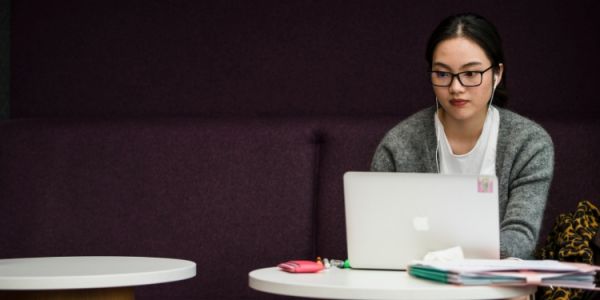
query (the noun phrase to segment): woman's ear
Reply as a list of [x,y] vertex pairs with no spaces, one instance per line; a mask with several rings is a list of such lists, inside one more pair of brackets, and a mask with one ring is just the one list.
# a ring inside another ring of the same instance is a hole
[[503,63],[499,63],[498,66],[497,70],[494,73],[494,88],[496,88],[498,86],[502,79],[502,75],[503,73],[504,67]]

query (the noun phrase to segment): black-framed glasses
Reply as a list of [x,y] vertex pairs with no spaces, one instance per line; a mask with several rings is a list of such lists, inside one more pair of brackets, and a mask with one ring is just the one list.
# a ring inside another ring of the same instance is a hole
[[447,87],[451,85],[453,81],[454,77],[456,77],[461,85],[465,87],[475,87],[481,85],[483,76],[484,73],[488,71],[494,67],[494,64],[488,68],[482,71],[466,71],[457,73],[453,73],[445,71],[428,71],[430,74],[431,83],[435,86],[442,87]]

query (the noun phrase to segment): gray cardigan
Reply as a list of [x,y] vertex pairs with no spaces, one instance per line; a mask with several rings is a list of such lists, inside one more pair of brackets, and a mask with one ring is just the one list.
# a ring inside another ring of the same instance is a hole
[[[496,171],[499,183],[499,200],[501,257],[517,257],[525,259],[533,258],[552,177],[554,164],[554,150],[551,138],[541,126],[513,112],[499,108],[500,124],[497,146],[496,163]],[[435,157],[437,144],[434,121],[435,107],[430,107],[414,114],[391,129],[385,136],[377,148],[372,161],[371,170],[385,172],[423,172],[434,173],[438,172]]]

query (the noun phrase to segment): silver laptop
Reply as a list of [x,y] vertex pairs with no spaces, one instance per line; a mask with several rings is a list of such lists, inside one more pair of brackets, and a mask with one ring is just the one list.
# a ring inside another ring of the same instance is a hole
[[344,176],[344,189],[348,258],[352,268],[404,270],[413,260],[421,260],[429,252],[460,246],[466,258],[476,258],[499,259],[499,230],[498,185],[496,176],[447,175],[418,173],[348,172]]

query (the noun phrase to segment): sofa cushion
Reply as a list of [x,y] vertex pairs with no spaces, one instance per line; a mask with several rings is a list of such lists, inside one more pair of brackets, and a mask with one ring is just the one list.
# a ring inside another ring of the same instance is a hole
[[108,255],[172,257],[196,261],[199,274],[193,279],[171,284],[167,287],[153,286],[137,289],[142,299],[164,299],[265,298],[270,296],[250,290],[247,285],[247,272],[257,268],[275,265],[284,259],[314,257],[313,231],[316,151],[312,129],[305,124],[292,121],[210,120],[151,120],[14,120],[0,124],[0,238],[0,257]]

